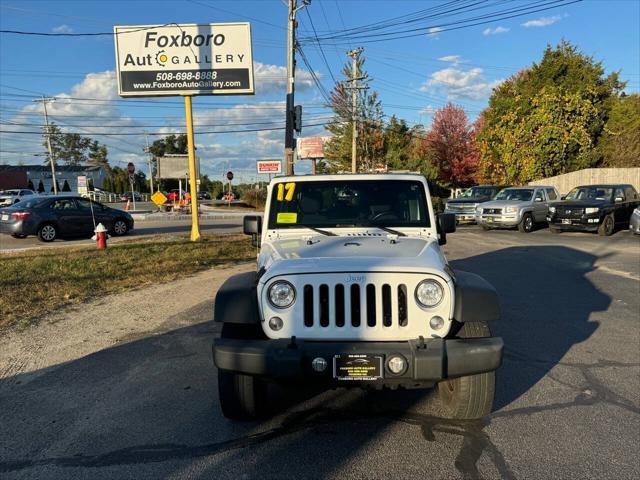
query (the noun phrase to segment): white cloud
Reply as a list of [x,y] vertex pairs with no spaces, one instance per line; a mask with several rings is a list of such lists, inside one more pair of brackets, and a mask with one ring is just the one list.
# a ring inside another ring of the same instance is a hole
[[52,31],[54,33],[73,33],[74,30],[66,24],[63,24],[53,28]]
[[444,94],[450,99],[457,99],[482,100],[487,98],[495,87],[502,82],[502,80],[488,81],[485,77],[482,69],[477,67],[466,71],[456,67],[449,67],[433,73],[420,89],[421,91],[439,94]]
[[438,35],[443,29],[439,27],[432,27],[428,29],[428,36],[434,38],[438,38]]
[[418,115],[432,115],[434,112],[435,114],[436,108],[432,105],[430,104],[426,106],[419,111],[418,110]]
[[461,56],[459,55],[447,55],[449,56],[444,56],[437,59],[440,61],[447,62],[455,64],[459,64],[462,60]]
[[511,30],[509,29],[511,28],[501,27],[503,26],[499,26],[493,29],[489,28],[487,28],[483,31],[483,35],[487,36],[488,35],[494,35],[499,34],[506,33]]
[[561,16],[557,15],[555,16],[547,17],[543,17],[525,22],[521,24],[524,28],[539,27],[543,27],[551,25],[561,20]]
[[[284,93],[286,89],[287,75],[287,67],[260,63],[261,62],[254,62],[254,80],[256,88],[256,94],[263,94]],[[314,88],[314,83],[310,72],[297,67],[295,83],[297,91],[305,91]],[[320,73],[316,71],[316,75],[320,78]]]

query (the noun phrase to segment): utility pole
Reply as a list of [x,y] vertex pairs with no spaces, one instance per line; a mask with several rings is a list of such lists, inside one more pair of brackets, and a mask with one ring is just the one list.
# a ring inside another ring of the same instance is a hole
[[287,52],[287,82],[286,105],[285,142],[285,174],[290,176],[294,174],[294,105],[295,77],[295,50],[296,46],[295,33],[297,24],[296,19],[296,12],[310,4],[312,0],[302,0],[302,4],[298,7],[298,0],[287,0],[288,4]]
[[364,50],[361,48],[356,48],[346,53],[352,58],[352,83],[351,87],[352,93],[352,166],[352,173],[357,173],[357,134],[358,136],[357,127],[357,90],[367,88],[365,87],[357,87],[357,80],[364,78],[359,76],[358,62],[359,56]]
[[48,120],[48,116],[46,104],[50,101],[54,101],[54,98],[46,97],[43,95],[41,99],[33,100],[35,102],[42,102],[44,115],[46,136],[47,143],[49,155],[49,159],[52,175],[52,180],[54,192],[55,196],[58,194],[57,185],[57,181],[55,169],[55,160],[53,156],[52,145],[51,147],[50,130]]
[[146,151],[149,155],[148,160],[149,175],[150,183],[150,191],[152,195],[154,192],[153,177],[152,164],[151,166],[152,155],[150,151],[149,141],[148,139],[148,135],[145,131]]

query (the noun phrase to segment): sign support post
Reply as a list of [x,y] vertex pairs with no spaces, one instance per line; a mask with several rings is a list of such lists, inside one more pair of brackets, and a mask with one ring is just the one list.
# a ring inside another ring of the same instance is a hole
[[190,180],[189,184],[190,190],[191,211],[192,221],[192,226],[190,238],[191,241],[197,241],[201,238],[199,226],[197,192],[195,153],[193,128],[192,105],[192,100],[190,95],[184,95],[185,105],[186,121],[188,145],[189,167],[189,176]]

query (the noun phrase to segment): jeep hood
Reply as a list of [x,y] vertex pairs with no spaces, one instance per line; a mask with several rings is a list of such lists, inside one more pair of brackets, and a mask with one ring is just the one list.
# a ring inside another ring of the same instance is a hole
[[442,274],[446,261],[439,248],[436,240],[432,238],[399,237],[394,242],[391,236],[333,236],[310,236],[310,240],[302,239],[284,239],[271,242],[263,247],[260,264],[266,267],[269,276],[288,274],[355,271],[384,271],[427,272]]

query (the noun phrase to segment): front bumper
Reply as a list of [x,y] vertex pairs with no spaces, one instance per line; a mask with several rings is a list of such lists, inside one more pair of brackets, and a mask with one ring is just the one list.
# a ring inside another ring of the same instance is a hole
[[596,215],[583,215],[578,218],[570,217],[572,218],[562,218],[556,215],[547,216],[547,220],[550,226],[560,230],[575,231],[588,231],[590,232],[597,231],[602,220]]
[[445,209],[444,212],[446,214],[454,214],[458,223],[473,223],[476,221],[475,214],[474,210],[468,211],[455,210],[451,210]]
[[476,215],[476,222],[480,225],[482,225],[494,228],[511,228],[515,227],[520,223],[521,219],[519,214],[514,213],[512,214],[480,214]]
[[[301,380],[334,383],[344,386],[359,386],[363,383],[374,384],[378,386],[405,386],[433,384],[441,380],[496,370],[502,364],[503,340],[497,336],[486,338],[448,339],[433,338],[426,340],[419,339],[402,342],[320,342],[283,339],[279,340],[255,340],[215,339],[213,347],[214,362],[218,369],[282,380]],[[334,355],[364,354],[382,356],[384,366],[389,355],[402,355],[407,362],[406,372],[394,375],[385,368],[381,379],[362,382],[357,382],[334,379],[332,366]],[[317,357],[323,357],[329,365],[324,372],[315,372],[310,363]]]

